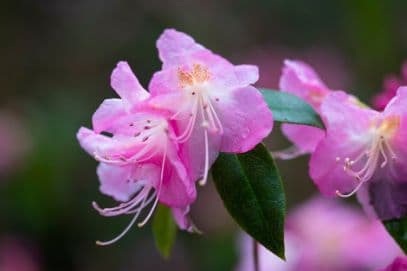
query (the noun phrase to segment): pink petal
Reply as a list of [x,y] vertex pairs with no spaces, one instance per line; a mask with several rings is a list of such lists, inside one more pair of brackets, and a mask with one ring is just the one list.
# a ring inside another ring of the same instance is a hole
[[103,131],[114,132],[115,129],[111,129],[116,125],[114,125],[116,120],[126,115],[126,110],[122,99],[105,99],[93,115],[92,118],[92,125],[95,132],[99,133]]
[[328,130],[332,127],[332,129],[335,133],[360,135],[366,133],[370,127],[371,121],[379,116],[378,112],[366,107],[362,107],[353,96],[349,95],[342,91],[336,91],[329,94],[324,100],[321,106],[321,115]]
[[317,110],[323,99],[330,91],[325,85],[319,77],[317,73],[307,64],[300,61],[284,60],[284,66],[279,85],[280,90],[288,92],[293,94],[305,100],[315,107],[313,108]]
[[395,135],[391,138],[390,143],[392,148],[396,155],[396,159],[393,161],[394,167],[394,173],[398,176],[395,176],[398,181],[403,182],[407,182],[407,121],[407,87],[400,87],[397,92],[397,95],[389,102],[384,110],[383,114],[383,118],[394,117],[400,117],[400,123]]
[[121,60],[113,71],[111,75],[111,86],[117,93],[128,105],[132,105],[136,104],[145,99],[149,97],[149,93],[141,86],[138,80],[132,71],[127,62]]
[[149,84],[149,88],[150,92],[153,96],[164,94],[177,92],[181,92],[181,89],[178,77],[178,69],[176,68],[169,68],[155,73],[154,74]]
[[160,194],[160,201],[168,206],[173,207],[182,207],[188,205],[193,202],[196,198],[196,189],[193,181],[189,176],[185,167],[177,153],[174,146],[169,143],[167,150],[167,163],[165,171],[165,175],[166,177],[163,182]]
[[283,134],[300,149],[302,153],[312,153],[315,149],[318,143],[324,138],[325,134],[324,130],[315,127],[300,125],[287,124],[283,124],[281,127]]
[[[190,138],[186,142],[181,145],[181,153],[182,159],[187,169],[187,171],[191,179],[194,181],[200,180],[204,175],[205,163],[205,129],[201,125],[202,121],[199,115],[198,116],[192,133]],[[218,156],[222,137],[219,134],[208,131],[208,163],[209,169]],[[178,122],[180,132],[185,130],[186,122],[182,122]]]
[[188,206],[180,208],[172,208],[172,213],[175,220],[180,229],[185,230],[189,232],[191,232],[194,230],[194,226],[188,216],[189,210],[190,212],[190,207]]
[[99,178],[100,182],[100,191],[104,194],[113,197],[115,200],[124,202],[128,201],[135,192],[139,189],[140,185],[132,181],[132,175],[133,171],[132,166],[128,166],[122,167],[114,166],[101,163],[97,169],[97,174]]
[[108,137],[98,134],[97,134],[93,131],[87,128],[83,127],[81,127],[78,132],[77,134],[77,138],[82,148],[88,153],[93,156],[97,150],[102,149],[106,147],[111,145],[111,139]]
[[111,157],[106,159],[115,158],[116,160],[120,157],[124,157],[128,158],[132,156],[144,146],[143,142],[136,138],[128,137],[119,138],[114,137],[110,137],[98,134],[91,130],[83,127],[81,127],[77,134],[77,137],[82,148],[91,155],[93,156],[97,155],[102,158]]
[[203,50],[207,50],[201,45],[195,42],[193,38],[186,34],[181,32],[179,32],[174,29],[166,29],[161,35],[157,41],[157,46],[159,53],[160,58],[163,63],[163,67],[166,68],[173,65],[180,65],[185,62],[189,55],[195,52]]
[[[355,157],[358,152],[362,151],[360,146],[346,143],[347,138],[334,136],[329,135],[319,143],[311,157],[310,162],[310,176],[323,194],[330,196],[334,196],[337,190],[343,193],[346,193],[352,191],[358,183],[356,179],[345,172],[343,160],[347,157]],[[338,158],[342,159],[339,161],[335,160]]]
[[246,86],[257,82],[259,78],[259,71],[257,66],[251,65],[239,65],[235,66],[235,73],[242,86]]
[[271,132],[273,125],[273,121],[272,114],[261,95],[256,88],[249,86],[248,87],[236,89],[231,95],[230,99],[226,98],[213,103],[215,109],[222,124],[224,132],[222,136],[222,140],[221,151],[228,152],[242,153],[250,150],[263,140]]

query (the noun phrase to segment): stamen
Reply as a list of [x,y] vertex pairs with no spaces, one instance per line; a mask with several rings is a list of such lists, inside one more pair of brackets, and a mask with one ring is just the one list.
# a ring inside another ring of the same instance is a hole
[[214,131],[215,132],[219,132],[219,134],[223,134],[223,126],[210,100],[209,98],[207,102],[207,103],[209,107],[209,112],[207,109],[207,114],[209,118]]
[[135,208],[138,210],[144,208],[143,204],[148,204],[155,195],[155,191],[149,198],[148,195],[153,187],[148,186],[144,186],[144,187],[137,191],[135,196],[130,201],[123,203],[122,203],[115,207],[107,208],[101,208],[96,202],[92,202],[92,205],[94,209],[98,211],[100,215],[104,216],[109,217],[125,214]]
[[164,151],[163,156],[161,171],[160,176],[160,181],[159,185],[157,189],[157,194],[156,199],[153,205],[145,219],[140,223],[139,222],[138,227],[143,227],[148,221],[152,215],[158,203],[160,195],[162,185],[163,181],[165,167],[166,161],[167,151],[168,143],[167,143]]
[[205,142],[205,161],[204,174],[203,179],[198,183],[202,186],[206,184],[208,176],[209,168],[209,148],[207,131],[206,128],[204,132]]
[[382,155],[384,159],[385,160],[381,163],[380,167],[383,168],[387,165],[388,161],[387,155],[386,154],[384,150],[384,147],[381,143],[380,146],[380,152]]
[[187,126],[184,131],[183,134],[175,138],[179,143],[182,143],[188,140],[190,137],[193,131],[194,125],[196,121],[197,112],[198,108],[198,99],[196,99],[192,108],[192,115],[188,122]]
[[336,195],[343,198],[347,198],[350,197],[356,193],[361,187],[364,183],[362,180],[350,193],[344,194],[343,194],[338,190],[335,191]]
[[138,210],[138,211],[134,216],[130,223],[128,225],[118,236],[113,239],[109,241],[96,241],[96,244],[100,246],[106,246],[114,243],[121,239],[130,229],[133,226],[137,219],[139,215],[141,210]]

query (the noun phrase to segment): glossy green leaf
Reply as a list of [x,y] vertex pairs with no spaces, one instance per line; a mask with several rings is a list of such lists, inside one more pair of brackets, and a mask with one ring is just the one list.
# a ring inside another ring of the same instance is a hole
[[173,219],[170,208],[163,205],[159,205],[156,210],[153,220],[152,228],[155,240],[156,246],[160,253],[164,258],[168,258],[171,254],[171,250],[175,241],[176,235],[177,227]]
[[245,231],[265,247],[280,257],[284,259],[284,237],[285,197],[283,185],[277,168],[273,160],[268,151],[263,144],[259,144],[252,151],[242,154],[227,154],[221,153],[212,168],[212,174],[217,190],[221,197],[227,210],[234,219],[241,227]]
[[396,241],[405,253],[407,253],[407,216],[406,217],[399,219],[395,219],[386,221],[382,221],[388,231]]
[[308,103],[301,99],[296,96],[286,92],[278,91],[267,89],[259,89],[273,114],[273,117],[275,121],[283,122],[287,123],[300,124],[322,128],[324,128],[323,124],[319,115]]

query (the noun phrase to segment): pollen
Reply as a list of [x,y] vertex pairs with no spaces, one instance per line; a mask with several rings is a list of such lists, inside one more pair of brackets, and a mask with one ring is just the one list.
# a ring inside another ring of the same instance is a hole
[[178,69],[178,78],[181,86],[183,87],[187,86],[191,86],[195,84],[200,84],[205,82],[209,80],[210,78],[210,74],[207,68],[203,66],[200,64],[194,64],[192,70],[190,71],[186,71],[181,68]]

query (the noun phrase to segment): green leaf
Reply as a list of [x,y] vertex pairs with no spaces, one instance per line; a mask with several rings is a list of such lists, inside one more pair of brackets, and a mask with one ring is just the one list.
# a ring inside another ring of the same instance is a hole
[[160,253],[164,258],[168,258],[171,254],[171,250],[175,241],[177,227],[173,219],[170,208],[163,205],[159,205],[155,213],[153,220],[152,228],[155,240],[156,246]]
[[260,89],[260,91],[273,114],[273,117],[275,121],[297,124],[301,124],[320,128],[324,128],[324,126],[319,115],[308,103],[301,99],[296,96],[286,92],[278,91],[267,89]]
[[284,260],[284,237],[285,197],[283,185],[277,168],[273,160],[268,151],[263,144],[259,144],[252,151],[238,155],[221,153],[212,168],[212,174],[217,190],[220,195],[227,210],[237,223],[251,236],[269,250]]
[[404,217],[400,219],[392,219],[394,220],[383,221],[383,223],[388,231],[400,246],[402,250],[406,253],[407,253],[407,216]]

